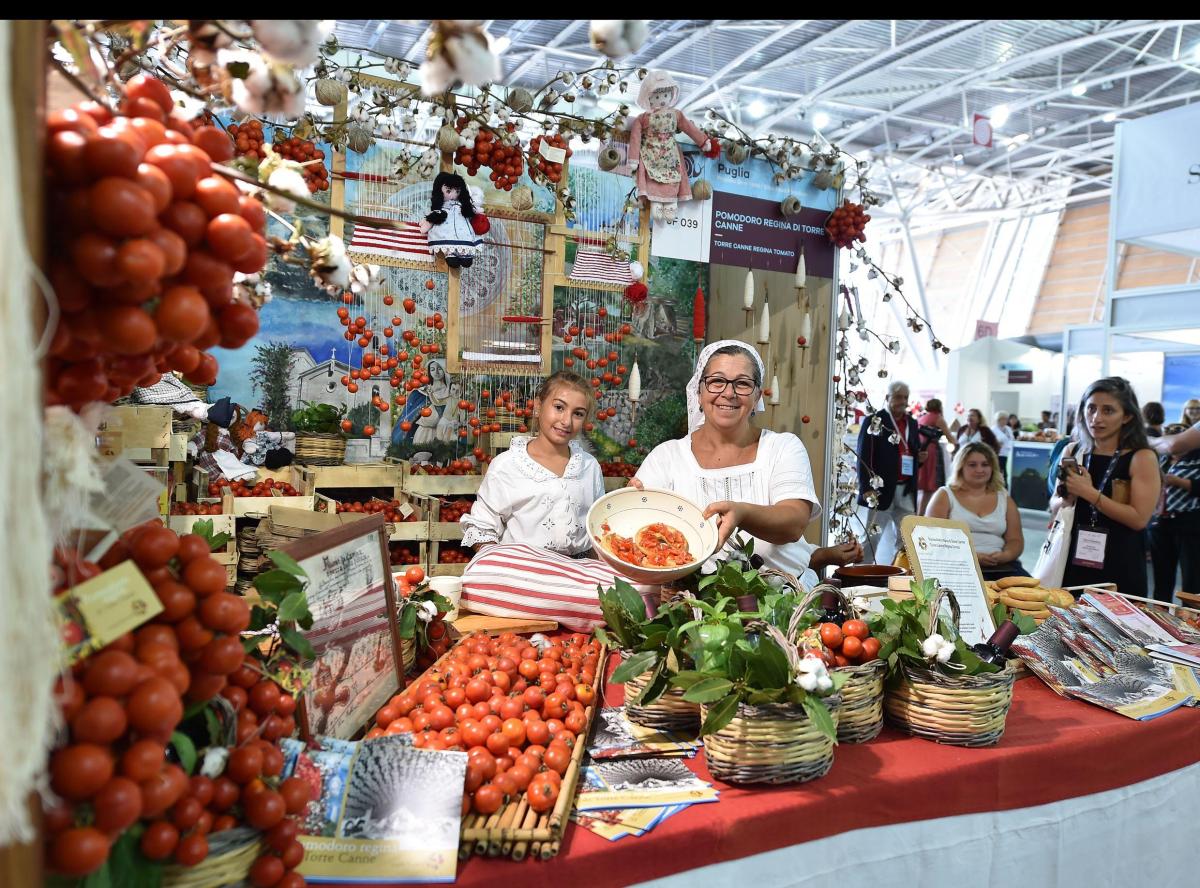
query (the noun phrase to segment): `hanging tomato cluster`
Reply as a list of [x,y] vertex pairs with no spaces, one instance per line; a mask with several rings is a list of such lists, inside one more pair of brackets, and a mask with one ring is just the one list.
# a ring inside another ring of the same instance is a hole
[[49,277],[62,312],[51,343],[46,378],[48,404],[66,404],[77,410],[90,401],[113,401],[140,385],[154,384],[167,370],[181,371],[193,384],[210,385],[217,379],[218,363],[206,350],[214,346],[238,349],[258,331],[259,318],[252,306],[233,300],[233,274],[260,272],[268,258],[263,205],[211,171],[211,163],[231,157],[231,143],[222,131],[205,125],[197,129],[174,114],[171,93],[161,81],[143,74],[126,83],[126,99],[117,115],[95,101],[49,115],[47,144]]
[[[476,134],[474,145],[460,146],[455,152],[455,163],[466,167],[469,175],[474,176],[482,166],[492,170],[489,177],[497,189],[510,191],[524,171],[524,159],[519,145],[508,146],[499,141],[491,130],[482,129]],[[460,134],[468,123],[468,119],[464,115],[456,121],[455,128]],[[508,133],[516,132],[516,124],[505,124]]]
[[264,135],[262,123],[256,119],[250,119],[241,124],[232,124],[227,131],[233,142],[237,157],[253,157],[260,160],[265,159],[266,155],[264,147]]
[[273,148],[282,158],[303,164],[301,171],[310,192],[315,193],[329,189],[329,173],[324,163],[325,153],[314,144],[312,140],[295,138],[294,136],[274,142]]
[[551,147],[563,150],[567,159],[572,156],[572,152],[569,148],[567,139],[558,132],[553,135],[540,135],[533,138],[530,144],[530,158],[536,158],[536,166],[541,176],[554,184],[558,184],[562,178],[563,167],[562,163],[550,161],[540,155],[540,146],[544,142]]
[[827,221],[826,228],[827,234],[836,246],[846,248],[850,246],[855,242],[867,242],[864,231],[866,223],[871,220],[871,215],[864,213],[864,206],[845,200],[842,205],[834,210]]

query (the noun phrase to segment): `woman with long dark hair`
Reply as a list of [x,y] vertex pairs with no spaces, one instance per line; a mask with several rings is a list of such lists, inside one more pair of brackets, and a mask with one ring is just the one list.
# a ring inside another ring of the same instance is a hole
[[420,222],[420,228],[427,236],[431,251],[443,253],[448,266],[470,268],[481,245],[481,237],[473,230],[472,221],[478,212],[464,179],[459,174],[443,172],[437,175],[433,184],[431,199],[431,212]]
[[958,436],[957,440],[960,447],[970,443],[981,442],[991,447],[994,451],[999,452],[999,443],[992,431],[984,421],[982,411],[973,408],[968,411],[968,422],[958,430]]
[[1074,446],[1065,450],[1060,466],[1066,497],[1052,500],[1052,513],[1065,502],[1075,502],[1076,511],[1063,585],[1070,586],[1107,582],[1116,583],[1119,592],[1145,597],[1147,593],[1145,529],[1153,513],[1162,488],[1158,464],[1148,442],[1138,401],[1129,383],[1124,378],[1112,377],[1093,381],[1080,400],[1074,436]]

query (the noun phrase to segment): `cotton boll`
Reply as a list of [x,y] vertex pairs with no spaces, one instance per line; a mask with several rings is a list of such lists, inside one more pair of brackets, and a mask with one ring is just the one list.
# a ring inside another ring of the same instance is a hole
[[[308,197],[310,193],[306,182],[302,174],[296,169],[288,167],[282,167],[270,173],[267,183],[270,187],[297,197]],[[277,213],[289,214],[295,211],[295,203],[285,197],[268,192],[266,196],[266,204]]]
[[645,41],[648,33],[646,22],[642,20],[591,20],[589,34],[591,46],[610,58],[620,58],[637,51]]
[[798,679],[798,683],[804,691],[812,692],[816,690],[818,686],[818,676],[814,673],[803,673]]
[[644,268],[641,263],[635,260],[629,263],[629,267],[631,278],[636,281],[642,280],[644,273]]
[[817,690],[820,692],[826,692],[832,689],[833,685],[832,679],[827,675],[817,678]]
[[301,67],[305,67],[314,63],[318,59],[319,46],[323,38],[318,20],[251,20],[250,24],[255,37],[261,48],[275,60]]
[[944,642],[939,647],[936,654],[937,661],[941,663],[947,663],[951,658],[955,651],[955,647],[953,643],[948,642]]
[[922,652],[927,658],[932,658],[938,655],[939,650],[945,642],[942,636],[937,633],[933,633],[922,642]]

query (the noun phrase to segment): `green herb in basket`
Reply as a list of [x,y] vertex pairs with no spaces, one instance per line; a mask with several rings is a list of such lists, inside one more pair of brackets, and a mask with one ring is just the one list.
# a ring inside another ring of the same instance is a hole
[[832,740],[837,729],[832,716],[821,698],[835,694],[849,677],[844,674],[830,674],[819,659],[801,656],[796,647],[779,629],[764,622],[752,621],[743,627],[740,614],[726,617],[723,632],[713,631],[718,623],[706,622],[707,632],[695,635],[703,644],[703,660],[697,662],[697,669],[680,671],[670,682],[684,691],[684,700],[705,705],[709,711],[701,730],[702,736],[719,731],[733,720],[740,705],[794,704],[802,706],[816,728]]
[[328,404],[312,402],[304,402],[304,407],[292,412],[292,424],[295,432],[314,434],[325,434],[336,433],[341,430],[340,423],[347,409],[346,405],[338,407]]
[[966,676],[997,672],[997,668],[981,660],[962,639],[953,620],[945,617],[940,611],[934,616],[931,611],[939,591],[938,580],[930,578],[922,582],[912,581],[910,587],[914,598],[901,601],[885,598],[882,602],[883,612],[872,616],[868,621],[872,634],[881,641],[879,657],[887,663],[889,681],[896,681],[903,665],[934,670],[947,675]]

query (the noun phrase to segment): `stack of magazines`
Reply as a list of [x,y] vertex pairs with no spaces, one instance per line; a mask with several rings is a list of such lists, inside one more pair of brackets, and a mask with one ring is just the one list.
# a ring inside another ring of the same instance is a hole
[[1109,592],[1093,591],[1081,596],[1082,607],[1067,609],[1050,607],[1051,614],[1034,633],[1018,637],[1011,648],[1037,676],[1060,695],[1083,700],[1137,720],[1151,720],[1183,705],[1200,704],[1200,669],[1200,660],[1189,662],[1183,658],[1188,648],[1195,648],[1200,637],[1192,628],[1166,612],[1150,608],[1144,610],[1129,600]]
[[698,778],[680,759],[693,757],[700,742],[685,735],[653,731],[629,722],[622,707],[608,707],[598,713],[596,730],[571,818],[575,823],[611,841],[644,834],[668,818],[692,805],[718,801],[718,792],[712,785]]

